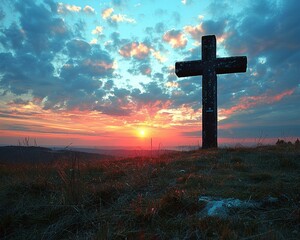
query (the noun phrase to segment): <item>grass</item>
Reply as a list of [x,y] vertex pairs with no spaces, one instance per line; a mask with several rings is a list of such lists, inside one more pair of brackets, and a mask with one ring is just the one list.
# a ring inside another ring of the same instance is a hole
[[[214,150],[204,150],[175,153],[154,158],[138,157],[129,159],[92,162],[80,162],[74,154],[68,159],[60,159],[50,164],[31,165],[27,164],[0,165],[0,239],[7,239],[300,239],[300,149],[278,146],[254,148],[233,148]],[[279,200],[273,204],[266,204],[257,209],[240,209],[227,219],[212,217],[199,218],[199,213],[205,206],[197,200],[203,195],[228,198],[251,199],[261,201],[271,196]]]

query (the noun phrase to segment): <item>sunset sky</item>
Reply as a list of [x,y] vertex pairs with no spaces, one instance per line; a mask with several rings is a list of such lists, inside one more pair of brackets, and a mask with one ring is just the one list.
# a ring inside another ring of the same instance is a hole
[[247,73],[218,75],[218,124],[219,144],[243,144],[273,141],[278,138],[293,140],[300,136],[300,0],[225,0],[221,1],[211,0],[64,0],[2,0],[0,8],[0,145],[15,145],[26,136],[36,140],[38,145],[85,146],[149,146],[151,137],[155,146],[201,145],[202,116],[201,111],[201,77],[177,78],[174,72],[175,61],[201,60],[201,36],[213,34],[217,36],[217,55],[221,57],[245,55],[248,59]]

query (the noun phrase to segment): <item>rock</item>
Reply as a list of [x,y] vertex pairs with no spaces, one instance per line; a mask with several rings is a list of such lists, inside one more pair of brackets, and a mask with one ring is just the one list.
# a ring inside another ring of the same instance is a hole
[[206,206],[205,207],[200,213],[200,218],[209,217],[217,217],[225,219],[228,218],[231,209],[241,209],[256,208],[261,206],[261,203],[253,200],[243,201],[238,199],[230,198],[225,199],[221,198],[217,198],[206,196],[202,196],[200,197],[199,198],[199,202],[206,202]]

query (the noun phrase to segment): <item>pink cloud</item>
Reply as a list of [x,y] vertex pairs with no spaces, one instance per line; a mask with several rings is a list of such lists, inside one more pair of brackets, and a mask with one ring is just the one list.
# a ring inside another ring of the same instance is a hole
[[139,59],[144,59],[148,56],[150,52],[150,48],[146,45],[142,43],[134,42],[133,42],[123,46],[119,51],[120,55],[127,58],[133,57]]
[[106,62],[103,60],[99,61],[101,60],[96,61],[94,60],[89,59],[85,60],[84,63],[83,63],[85,67],[89,67],[93,69],[95,71],[100,73],[105,72],[109,70],[113,70],[115,68],[115,64],[114,63],[110,63]]
[[190,26],[186,26],[184,27],[184,31],[188,33],[192,36],[192,38],[198,41],[200,41],[201,37],[204,33],[204,31],[202,27],[202,23],[199,23],[201,24],[194,26],[196,27]]
[[164,34],[163,39],[164,41],[169,43],[172,47],[173,48],[184,48],[187,44],[187,40],[185,36],[181,31],[171,30]]
[[260,96],[246,96],[241,98],[238,104],[228,109],[222,109],[220,110],[220,114],[225,116],[233,114],[233,113],[249,109],[254,107],[257,106],[265,104],[270,104],[281,101],[284,97],[292,95],[294,93],[295,89],[290,89],[276,95],[271,96],[266,93]]

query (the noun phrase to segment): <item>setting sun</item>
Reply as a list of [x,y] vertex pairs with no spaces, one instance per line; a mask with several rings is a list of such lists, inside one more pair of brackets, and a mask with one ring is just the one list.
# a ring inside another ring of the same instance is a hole
[[144,129],[139,129],[138,132],[139,137],[144,138],[146,135],[146,130]]

